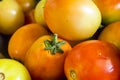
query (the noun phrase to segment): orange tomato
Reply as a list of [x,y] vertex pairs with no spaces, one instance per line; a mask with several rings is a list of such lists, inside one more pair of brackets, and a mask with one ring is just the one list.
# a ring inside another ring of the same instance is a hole
[[57,35],[54,35],[52,38],[50,35],[46,35],[44,36],[43,36],[39,38],[33,43],[31,47],[27,52],[26,57],[25,55],[24,65],[26,66],[30,73],[33,78],[35,78],[35,80],[59,80],[59,79],[63,80],[64,77],[65,79],[64,70],[64,61],[68,52],[71,50],[71,45],[67,42],[59,38],[57,38]]
[[116,21],[118,22],[114,22],[110,24],[109,24],[106,26],[105,27],[100,33],[98,37],[99,40],[101,40],[109,42],[115,45],[120,49],[120,21]]
[[13,58],[16,59],[20,61],[24,61],[24,57],[27,51],[35,40],[39,37],[43,35],[48,34],[48,31],[40,25],[36,23],[31,23],[33,24],[29,24],[25,25],[17,30],[11,37],[8,44],[8,53],[12,59]]
[[85,41],[79,44],[74,47],[73,48],[68,54],[68,55],[65,60],[64,69],[66,76],[68,80],[120,80],[120,50],[118,48],[111,44],[103,41],[95,40],[88,40],[90,41]]
[[110,24],[114,22],[120,21],[120,10],[119,3],[120,5],[120,0],[101,0],[103,1],[99,0],[93,0],[95,4],[96,4],[100,11],[102,16],[102,24],[106,25]]

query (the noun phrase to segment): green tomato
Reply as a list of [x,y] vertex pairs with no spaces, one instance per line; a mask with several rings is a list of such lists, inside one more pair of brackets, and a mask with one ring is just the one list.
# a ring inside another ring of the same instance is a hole
[[0,12],[1,10],[0,15],[0,33],[7,34],[12,34],[13,33],[20,27],[24,24],[24,15],[23,11],[19,5],[15,0],[3,0],[1,1],[0,2]]
[[11,59],[0,59],[0,80],[31,80],[30,74],[29,73],[25,66],[21,63],[15,60]]

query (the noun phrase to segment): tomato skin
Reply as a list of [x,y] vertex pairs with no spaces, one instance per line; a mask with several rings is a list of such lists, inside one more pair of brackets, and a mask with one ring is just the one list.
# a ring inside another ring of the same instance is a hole
[[[97,0],[93,0],[100,10],[102,15],[102,23],[107,25],[113,22],[119,21],[120,19],[120,15],[119,17],[120,11],[120,6],[119,8],[120,0],[113,0],[115,1],[111,0],[103,0],[105,1]],[[104,6],[104,7],[103,8],[103,6]]]
[[115,45],[120,49],[120,29],[119,31],[120,27],[120,21],[116,21],[118,22],[114,22],[106,26],[105,27],[101,32],[98,37],[99,40],[101,40],[109,42]]
[[0,33],[7,35],[11,35],[12,34],[19,28],[23,25],[24,25],[25,20],[24,15],[24,14],[21,8],[15,0],[3,0],[1,1],[0,2],[0,10],[2,10],[0,13]]
[[[65,52],[63,53],[59,53],[51,54],[49,50],[45,50],[45,46],[44,41],[47,40],[51,40],[51,36],[50,35],[46,35],[44,36],[43,36],[39,38],[36,40],[28,51],[25,57],[24,63],[27,68],[29,71],[32,77],[36,79],[34,80],[59,80],[59,79],[63,80],[64,79],[61,79],[65,77],[64,72],[64,61],[67,54],[67,52],[71,50],[71,45],[70,47],[69,43],[66,43],[61,46],[61,49]],[[62,39],[58,39],[58,41],[63,41]]]
[[120,80],[120,51],[113,45],[102,41],[96,40],[91,40],[93,41],[88,41],[81,43],[76,46],[70,51],[68,56],[66,57],[65,64],[64,68],[66,76],[67,76],[68,80]]
[[[44,13],[45,21],[49,28],[53,33],[56,33],[61,37],[67,40],[71,40],[71,41],[87,39],[93,36],[93,35],[99,27],[101,23],[101,15],[99,10],[94,3],[90,0],[47,0],[47,1],[45,5]],[[95,16],[92,16],[93,15]]]
[[[31,80],[31,77],[28,71],[25,66],[21,63],[15,60],[11,59],[7,59],[3,58],[5,59],[0,59],[0,76],[0,80]],[[1,79],[2,78],[1,75],[2,74],[4,74],[4,77],[5,79]]]
[[36,22],[42,25],[46,28],[48,29],[48,28],[44,19],[44,6],[46,2],[46,0],[42,0],[38,2],[35,8],[34,15]]
[[23,11],[26,12],[27,12],[35,8],[37,1],[35,0],[16,0],[20,6],[21,6]]
[[18,29],[11,37],[8,44],[8,53],[11,59],[12,58],[18,60],[22,62],[24,61],[24,57],[27,51],[36,39],[43,35],[46,35],[50,33],[44,28],[44,27],[39,24],[35,23],[30,23],[32,24],[27,24]]

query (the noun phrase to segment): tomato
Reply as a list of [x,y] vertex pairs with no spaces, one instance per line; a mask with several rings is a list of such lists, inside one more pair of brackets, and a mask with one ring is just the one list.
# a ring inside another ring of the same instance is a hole
[[114,22],[106,26],[105,27],[101,32],[99,36],[98,37],[99,40],[101,40],[109,42],[113,44],[120,49],[120,21],[116,22]]
[[34,9],[37,3],[37,1],[35,0],[16,0],[17,2],[21,7],[24,12],[25,18],[25,24],[34,23],[35,22],[34,15]]
[[44,15],[45,21],[49,28],[53,33],[57,33],[60,37],[65,39],[68,40],[73,40],[71,41],[78,40],[82,40],[90,38],[95,33],[99,27],[101,23],[101,14],[99,10],[92,0],[47,0],[45,6],[44,11]]
[[24,65],[17,61],[12,59],[0,59],[0,80],[31,80],[31,77],[28,71]]
[[68,54],[65,60],[64,69],[66,76],[68,80],[120,80],[120,50],[118,48],[111,44],[110,43],[98,40],[87,40],[89,41],[85,41],[80,43],[72,48],[72,49]]
[[24,14],[21,8],[15,0],[1,0],[0,3],[0,11],[1,9],[0,16],[0,33],[9,35],[13,34],[16,30],[24,24]]
[[27,12],[35,8],[37,1],[35,0],[16,0],[20,6],[21,6],[23,11],[26,12]]
[[43,35],[49,34],[49,32],[42,26],[36,23],[33,23],[25,25],[20,28],[10,37],[8,45],[8,53],[11,58],[16,59],[22,62],[24,61],[24,57],[27,51],[36,39]]
[[69,50],[70,52],[71,48],[71,47],[68,42],[65,41],[59,38],[58,39],[56,33],[55,36],[54,34],[52,38],[50,35],[45,35],[37,39],[32,45],[27,52],[26,56],[25,57],[24,64],[29,71],[32,77],[36,79],[34,80],[61,80],[59,79],[63,80],[64,77],[65,79],[64,70],[64,61],[66,56]]
[[46,2],[46,0],[42,0],[38,2],[35,8],[35,10],[34,14],[36,22],[46,27],[47,29],[46,21],[45,23],[44,16],[44,6]]
[[113,22],[120,21],[120,15],[119,17],[120,11],[120,0],[102,0],[104,1],[98,0],[93,0],[98,7],[102,15],[102,23],[106,25],[107,25]]

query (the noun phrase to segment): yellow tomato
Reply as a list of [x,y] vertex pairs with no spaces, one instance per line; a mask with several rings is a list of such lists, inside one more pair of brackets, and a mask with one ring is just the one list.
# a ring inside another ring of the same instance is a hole
[[0,12],[1,10],[0,15],[0,33],[6,34],[9,35],[13,33],[20,27],[24,24],[24,14],[21,8],[16,1],[12,0],[3,0],[1,1],[0,2]]
[[101,15],[99,10],[95,4],[94,4],[92,0],[47,0],[46,5],[45,3],[44,13],[45,21],[48,26],[53,33],[56,33],[61,37],[68,40],[81,40],[89,38],[96,32],[99,27],[101,23]]
[[0,59],[0,80],[31,80],[31,77],[28,71],[24,65],[17,61],[12,59]]

